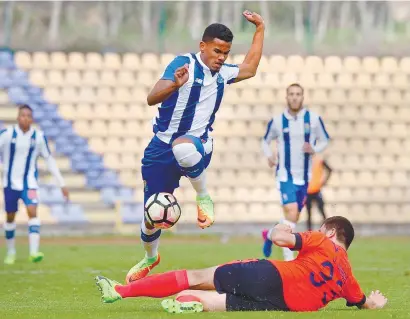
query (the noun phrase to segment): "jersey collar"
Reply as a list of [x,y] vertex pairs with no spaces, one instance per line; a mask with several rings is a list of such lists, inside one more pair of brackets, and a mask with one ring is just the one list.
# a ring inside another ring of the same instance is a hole
[[26,132],[24,132],[20,129],[19,125],[15,125],[14,127],[17,133],[23,135],[30,135],[30,136],[32,135],[34,131],[33,127],[29,127],[31,128]]
[[211,71],[207,65],[206,67],[206,65],[202,60],[200,56],[200,52],[197,52],[195,55],[197,59],[197,60],[202,68],[203,70],[208,72],[213,76],[219,72],[213,71]]
[[292,115],[289,113],[288,107],[285,111],[284,114],[287,119],[292,120],[296,120],[304,117],[304,116],[306,112],[306,108],[304,106],[298,113],[296,116],[296,118]]

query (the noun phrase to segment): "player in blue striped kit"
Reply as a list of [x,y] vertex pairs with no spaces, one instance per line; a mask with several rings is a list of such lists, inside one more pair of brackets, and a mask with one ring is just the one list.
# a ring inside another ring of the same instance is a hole
[[[264,34],[264,20],[257,14],[246,11],[242,14],[247,20],[255,25],[256,29],[251,47],[242,64],[232,65],[224,63],[230,53],[233,37],[232,32],[224,25],[216,23],[209,26],[205,29],[200,46],[200,52],[177,56],[167,67],[162,77],[156,84],[148,96],[147,101],[149,105],[161,104],[158,110],[158,114],[154,121],[154,130],[155,136],[145,150],[144,157],[142,161],[142,174],[145,186],[144,197],[145,202],[153,193],[164,192],[172,193],[178,187],[181,176],[187,176],[197,193],[198,226],[202,228],[209,227],[214,221],[214,209],[212,200],[206,189],[206,168],[210,162],[213,147],[212,139],[209,135],[227,85],[253,77],[256,73],[262,53]],[[141,226],[141,238],[146,254],[144,258],[128,272],[126,281],[133,281],[146,276],[159,262],[158,245],[161,232],[144,220]]]
[[59,184],[62,189],[63,194],[68,200],[69,192],[64,186],[64,181],[54,159],[51,155],[47,142],[47,140],[42,131],[31,127],[33,121],[32,110],[28,105],[24,105],[19,108],[17,121],[19,125],[14,125],[0,131],[0,151],[2,155],[3,163],[3,179],[5,206],[5,210],[7,214],[7,219],[4,225],[5,235],[7,246],[7,254],[4,260],[5,264],[14,264],[16,259],[15,238],[15,215],[18,209],[18,202],[20,198],[26,206],[29,219],[28,223],[30,260],[33,262],[38,262],[42,260],[44,256],[39,250],[40,232],[40,221],[37,215],[37,206],[38,202],[37,195],[38,181],[37,160],[40,155],[44,157],[47,162],[47,166]]
[[[304,91],[301,85],[294,83],[287,88],[286,95],[288,107],[283,113],[273,118],[268,124],[266,133],[262,140],[262,149],[265,155],[268,159],[268,164],[272,169],[276,164],[276,176],[277,186],[280,191],[285,218],[281,222],[294,229],[299,218],[299,215],[305,204],[307,194],[307,190],[311,175],[311,159],[313,154],[321,152],[327,147],[329,141],[329,137],[321,117],[315,113],[303,107]],[[267,231],[263,231],[263,236],[265,240],[263,251],[265,256],[269,257],[271,253],[272,242],[266,238]],[[288,261],[294,258],[292,251],[287,248],[283,248],[284,255],[284,259]],[[273,140],[277,140],[277,156],[273,153],[270,145]]]

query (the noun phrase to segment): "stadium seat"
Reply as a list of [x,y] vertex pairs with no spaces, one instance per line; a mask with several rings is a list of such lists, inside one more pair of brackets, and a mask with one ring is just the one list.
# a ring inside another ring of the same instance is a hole
[[361,70],[361,62],[359,58],[351,56],[347,56],[349,57],[344,58],[343,64],[343,68],[345,72],[354,74],[358,74]]
[[32,56],[32,68],[35,69],[40,69],[44,70],[49,69],[50,65],[49,57],[47,53],[43,52],[34,52]]
[[103,64],[102,68],[106,70],[119,70],[121,67],[121,59],[119,55],[115,53],[105,53],[103,56]]
[[380,69],[379,60],[375,57],[364,57],[362,63],[362,71],[372,74],[374,74],[378,73]]
[[393,74],[400,70],[399,69],[397,61],[397,59],[393,57],[383,57],[381,63],[381,72],[384,73],[389,74]]
[[68,54],[68,67],[71,69],[80,70],[85,69],[86,65],[85,59],[83,54],[78,52],[73,52]]
[[[287,58],[286,68],[287,66],[287,71],[293,72],[296,73],[301,73],[305,66],[303,57],[302,57],[298,55],[292,55]],[[294,81],[289,82],[292,83],[296,81]]]
[[23,69],[25,70],[33,68],[32,67],[32,59],[30,53],[23,51],[19,51],[15,53],[15,61],[17,65],[18,66]]
[[57,70],[65,70],[68,66],[67,57],[65,53],[61,52],[52,52],[50,55],[50,69]]
[[[73,80],[72,81],[76,80],[78,84],[77,85],[81,84],[82,85],[89,87],[95,87],[99,86],[101,78],[97,72],[98,71],[92,70],[85,70],[83,73],[82,80],[80,77],[79,73],[74,73],[72,74]],[[77,71],[72,71],[75,72]]]
[[341,61],[340,57],[336,56],[329,56],[325,58],[324,65],[325,70],[327,73],[336,74],[341,73],[341,72],[343,69],[342,61]]

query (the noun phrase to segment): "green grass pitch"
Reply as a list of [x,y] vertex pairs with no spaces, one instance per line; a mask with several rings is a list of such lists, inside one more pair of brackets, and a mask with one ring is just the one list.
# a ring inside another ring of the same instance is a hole
[[[410,238],[375,238],[357,239],[349,251],[355,274],[366,293],[373,289],[378,289],[385,293],[389,300],[387,308],[379,311],[369,311],[346,308],[342,300],[331,303],[326,309],[316,313],[280,313],[276,312],[242,313],[209,313],[177,315],[168,314],[162,311],[159,299],[129,299],[112,304],[101,304],[100,293],[95,286],[94,277],[99,273],[123,282],[127,270],[143,255],[137,238],[121,237],[89,238],[45,238],[41,247],[46,257],[41,264],[30,264],[27,259],[27,246],[24,238],[19,239],[17,263],[13,266],[0,265],[0,318],[7,319],[64,318],[98,319],[109,318],[136,319],[189,317],[212,318],[349,318],[410,318]],[[203,268],[236,259],[255,258],[261,257],[261,242],[255,238],[237,238],[223,244],[215,237],[167,237],[163,239],[161,248],[162,262],[155,272],[184,268]],[[4,245],[0,250],[1,256],[5,253]],[[275,257],[280,257],[280,252],[277,248]]]

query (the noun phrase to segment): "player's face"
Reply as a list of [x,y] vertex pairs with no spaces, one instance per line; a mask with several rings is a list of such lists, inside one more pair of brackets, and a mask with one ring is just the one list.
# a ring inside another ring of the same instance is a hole
[[218,72],[221,68],[223,64],[226,60],[230,52],[232,43],[228,42],[215,38],[212,41],[206,42],[201,41],[200,45],[201,57],[206,66],[208,66],[211,71]]
[[290,110],[294,112],[297,112],[302,109],[304,97],[303,95],[303,91],[300,87],[294,86],[292,86],[288,88],[287,93],[287,103]]
[[18,118],[17,119],[19,127],[23,130],[29,130],[33,122],[32,112],[28,109],[21,109],[18,114]]

